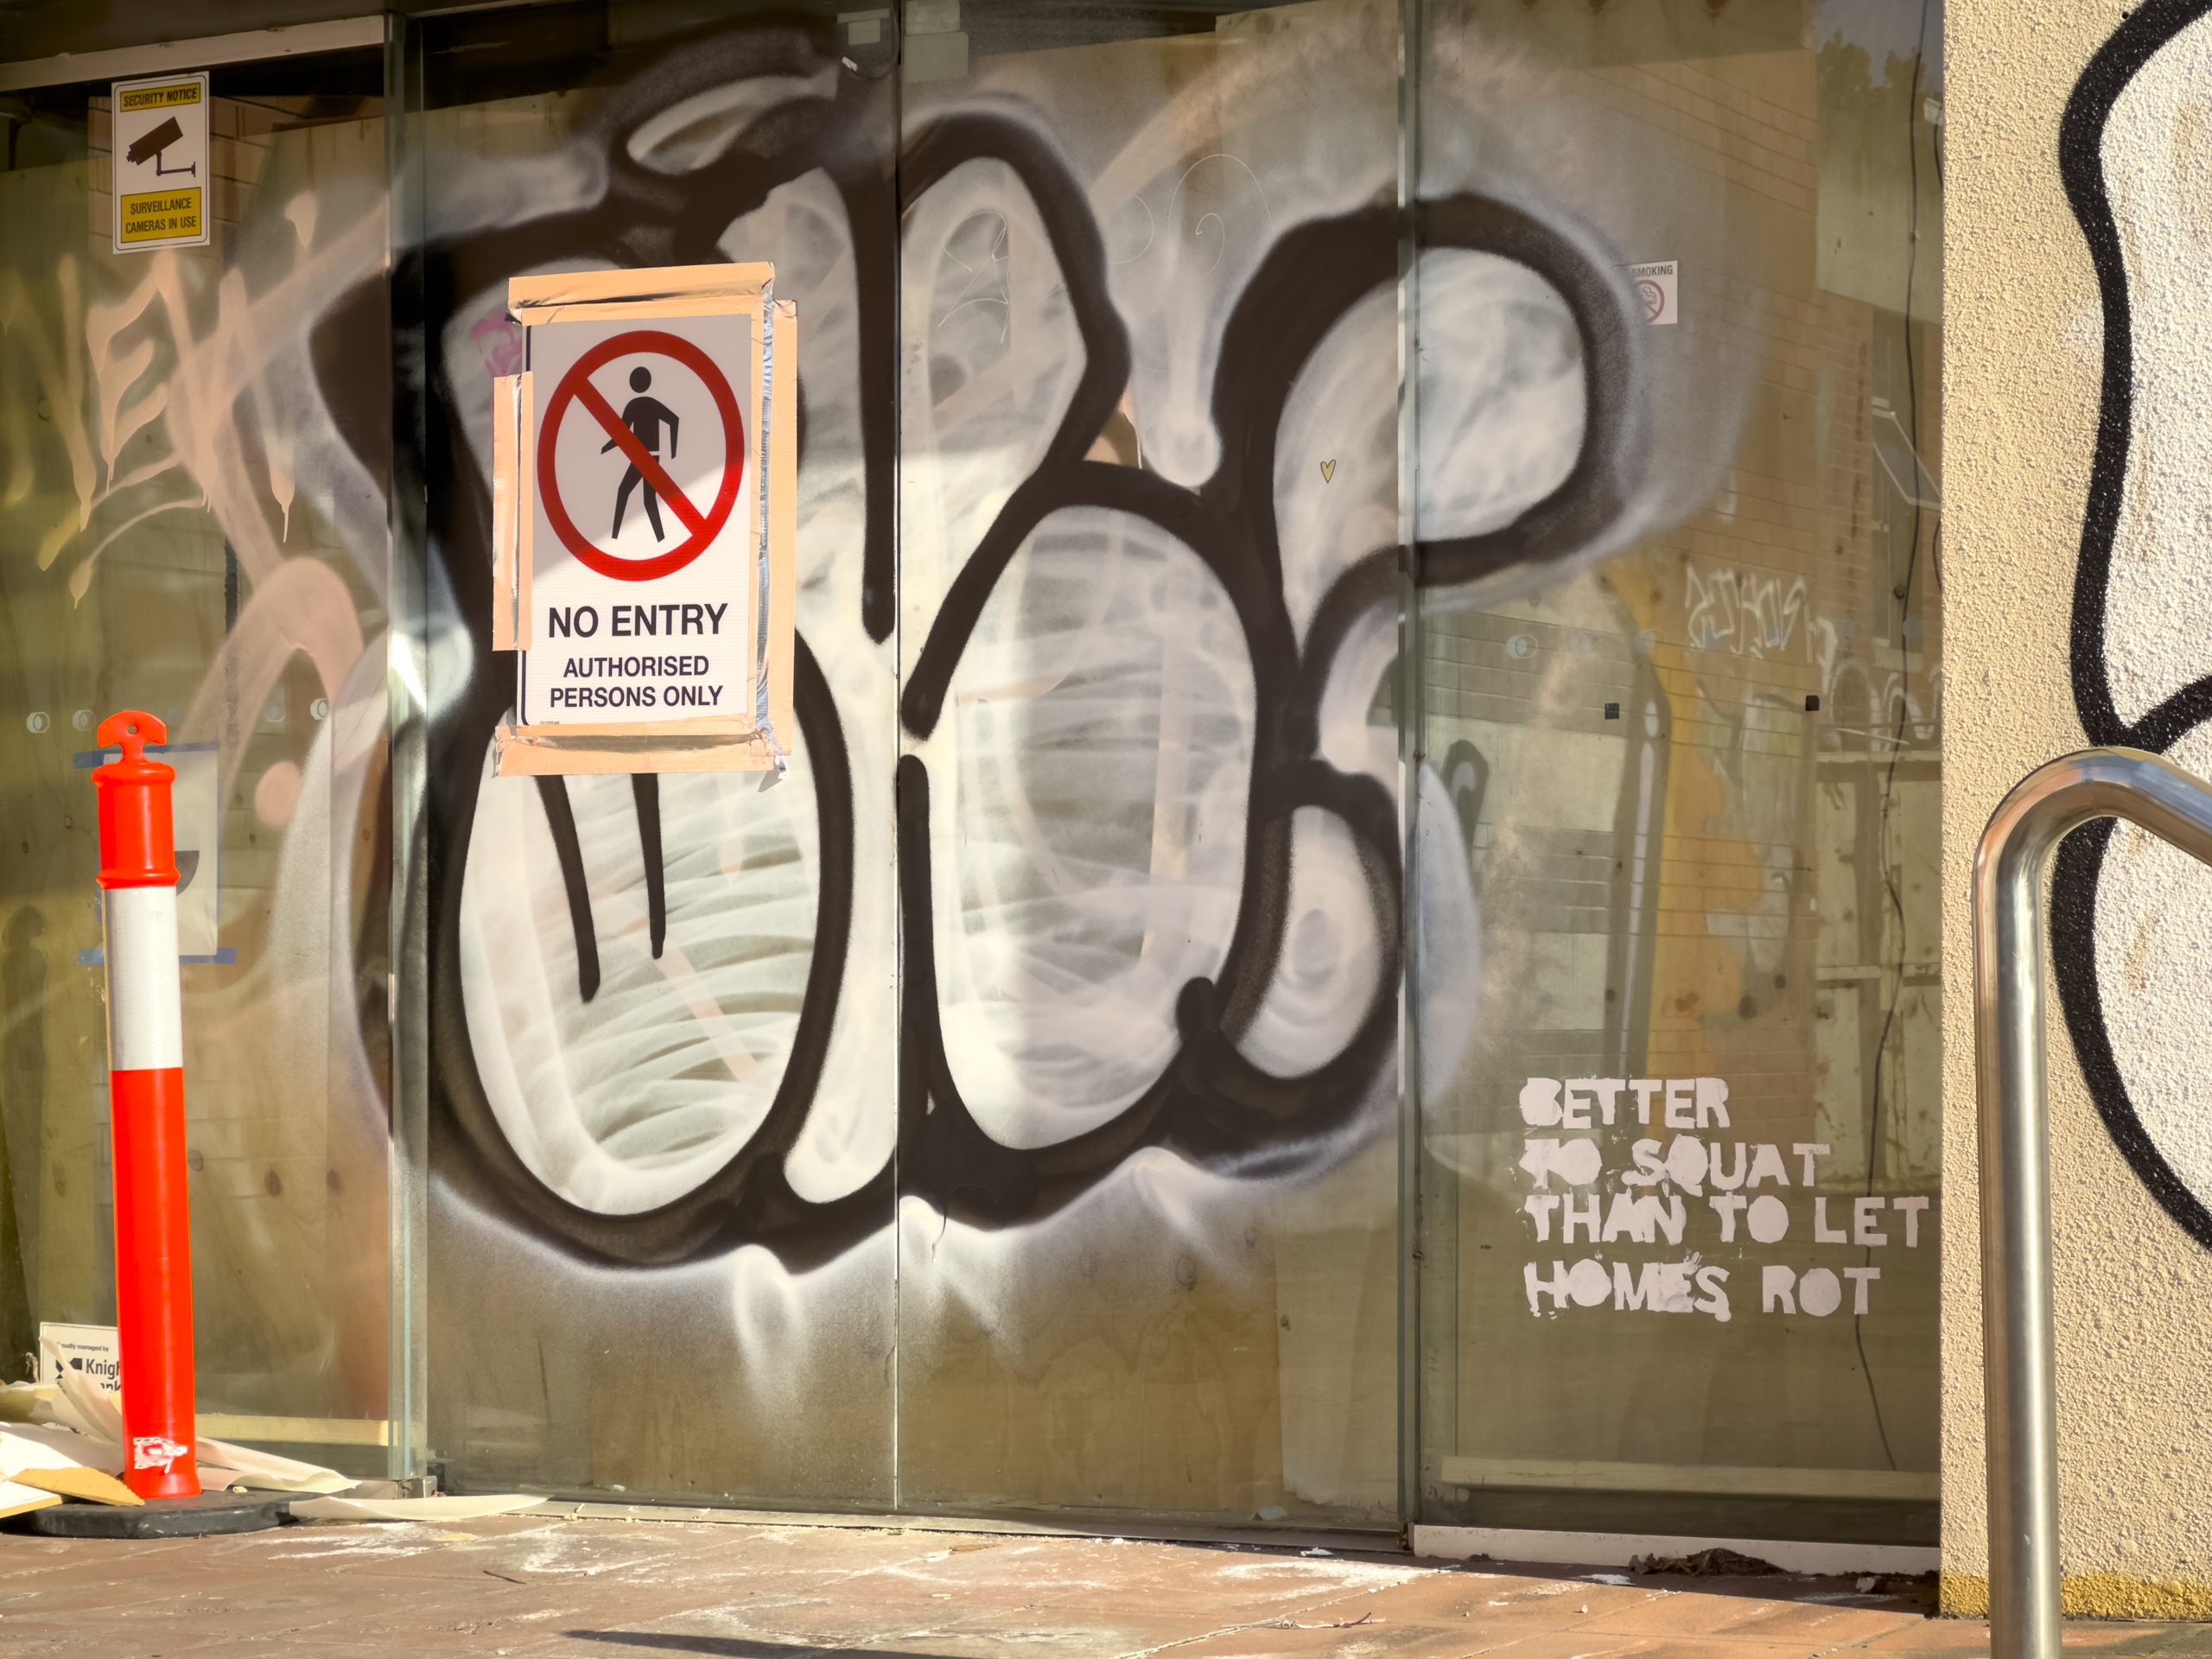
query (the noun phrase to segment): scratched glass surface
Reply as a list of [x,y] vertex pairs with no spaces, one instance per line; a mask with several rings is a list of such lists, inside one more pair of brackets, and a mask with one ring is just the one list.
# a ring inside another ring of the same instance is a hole
[[[1423,195],[1441,196],[1487,175],[1595,228],[1612,251],[1634,325],[1622,348],[1551,405],[1561,450],[1541,479],[1610,504],[1579,572],[1507,604],[1433,584],[1423,589],[1419,712],[1424,765],[1415,990],[1421,1040],[1421,1519],[1458,1524],[1936,1542],[1939,1058],[1941,9],[1898,6],[1824,3],[1808,35],[1802,6],[1489,9],[1436,2],[1424,13]],[[1422,540],[1456,537],[1484,505],[1460,489],[1482,410],[1448,372],[1460,297],[1425,283],[1419,301]],[[1599,409],[1645,426],[1626,489],[1572,471]],[[1523,329],[1522,388],[1579,349],[1571,333],[1549,357]],[[1518,419],[1524,447],[1548,423]]]
[[[385,500],[389,447],[381,64],[375,52],[215,72],[207,188],[210,246],[118,255],[111,251],[106,86],[48,88],[26,96],[0,182],[0,773],[6,800],[0,891],[0,1314],[10,1376],[41,1320],[112,1323],[114,1291],[92,728],[110,712],[140,706],[164,720],[175,748],[188,1137],[200,1409],[236,1418],[317,1419],[306,1454],[381,1474],[385,1385]],[[298,1424],[236,1427],[234,1438],[292,1441]]]

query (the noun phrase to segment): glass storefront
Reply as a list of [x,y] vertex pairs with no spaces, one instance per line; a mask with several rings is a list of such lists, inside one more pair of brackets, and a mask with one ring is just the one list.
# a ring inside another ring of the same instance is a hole
[[275,1446],[310,1431],[305,1456],[377,1474],[386,1464],[390,831],[386,709],[387,495],[391,452],[383,54],[376,49],[212,69],[206,246],[149,254],[113,251],[107,86],[3,94],[10,167],[0,178],[0,777],[7,857],[1,861],[0,1132],[7,1177],[0,1214],[0,1310],[12,1375],[35,1344],[38,1322],[112,1323],[115,1298],[104,973],[92,776],[95,726],[116,709],[143,707],[166,722],[175,767],[200,1408]]
[[[0,93],[11,140],[0,213],[0,773],[8,805],[0,876],[0,1336],[20,1352],[41,1321],[105,1319],[104,1033],[88,766],[92,717],[137,704],[169,719],[183,787],[206,791],[201,937],[184,948],[202,1408],[250,1439],[365,1472],[434,1467],[448,1485],[791,1508],[1021,1512],[1393,1531],[1402,1523],[1934,1542],[1936,1356],[1942,15],[1876,0],[1322,0],[1270,7],[936,0],[769,7],[593,0],[394,19],[385,47],[213,67],[216,234],[203,250],[111,251],[104,83]],[[800,322],[797,737],[789,772],[494,778],[514,670],[491,645],[491,381],[522,363],[506,283],[533,273],[768,259]]]

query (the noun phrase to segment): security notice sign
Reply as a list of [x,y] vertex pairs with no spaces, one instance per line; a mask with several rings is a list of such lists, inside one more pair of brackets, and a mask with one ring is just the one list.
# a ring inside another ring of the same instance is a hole
[[567,274],[512,283],[509,310],[526,327],[526,372],[495,388],[493,464],[499,604],[494,645],[516,651],[515,715],[500,752],[501,771],[639,771],[774,765],[788,740],[789,627],[789,499],[794,479],[777,491],[794,437],[795,317],[775,302],[767,266],[725,266]]
[[112,84],[111,151],[114,250],[118,252],[207,245],[209,142],[208,76],[203,72]]

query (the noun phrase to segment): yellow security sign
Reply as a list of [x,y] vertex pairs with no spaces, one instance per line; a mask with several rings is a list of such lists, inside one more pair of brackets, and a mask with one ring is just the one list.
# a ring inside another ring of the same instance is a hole
[[209,99],[207,74],[202,73],[113,83],[111,143],[114,248],[118,252],[208,243]]

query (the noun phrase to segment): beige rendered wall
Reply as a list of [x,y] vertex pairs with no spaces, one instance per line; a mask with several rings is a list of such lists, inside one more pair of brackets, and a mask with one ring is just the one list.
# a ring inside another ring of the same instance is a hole
[[[2187,10],[2110,0],[1948,0],[1947,43],[1946,665],[1946,1171],[1943,1510],[1946,1608],[1964,1613],[1986,1604],[1986,1551],[1968,874],[1978,835],[2004,791],[2034,766],[2089,741],[2069,662],[2076,577],[2097,429],[2105,325],[2088,244],[2069,205],[2060,171],[2061,115],[2088,62],[2133,10],[2136,28],[2172,29]],[[2154,1163],[2125,1155],[2100,1115],[2054,999],[2050,1037],[2063,1564],[2069,1612],[2212,1616],[2211,1255],[2153,1195]],[[2127,262],[2134,328],[2132,455],[2112,557],[2110,616],[2091,641],[2107,665],[2119,720],[2133,724],[2204,675],[2206,519],[2191,503],[2207,471],[2201,386],[2212,380],[2212,307],[2201,294],[2212,187],[2198,131],[2212,92],[2212,45],[2202,22],[2178,34],[2130,79],[2098,152]],[[2123,831],[2112,841],[2097,896],[2094,957],[2101,1026],[2127,1098],[2181,1186],[2202,1199],[2205,1103],[2196,1098],[2206,1044],[2206,877]],[[2169,753],[2199,774],[2212,772],[2212,735],[2182,719]]]

